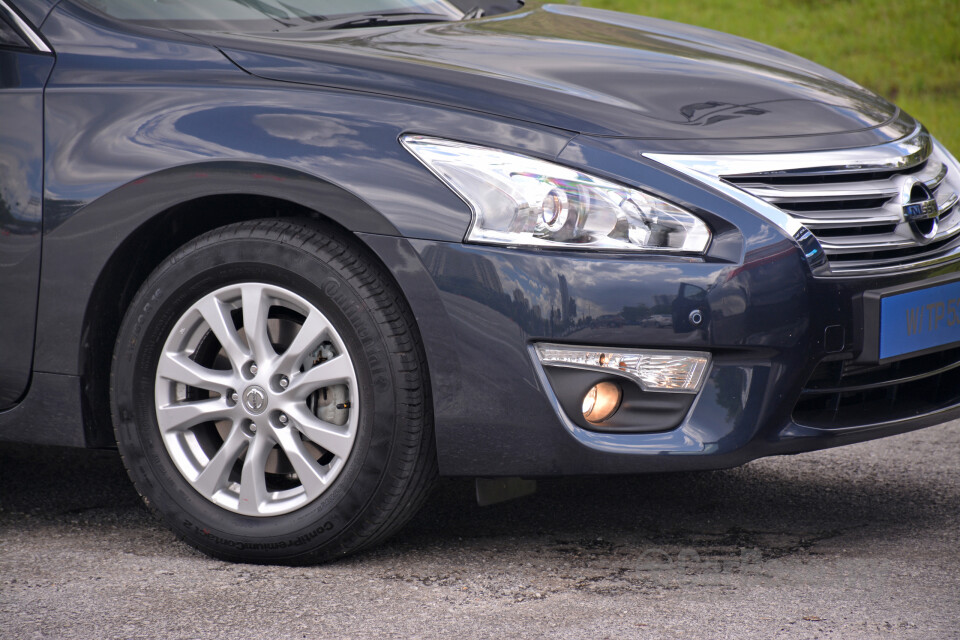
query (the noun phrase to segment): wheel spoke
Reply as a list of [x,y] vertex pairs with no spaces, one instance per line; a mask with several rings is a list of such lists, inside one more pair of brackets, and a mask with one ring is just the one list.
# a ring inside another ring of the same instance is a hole
[[293,466],[308,496],[317,495],[325,489],[327,483],[320,469],[317,461],[312,458],[300,437],[290,429],[281,429],[276,432],[278,443],[283,449],[287,457]]
[[211,295],[201,300],[196,307],[201,314],[220,343],[230,361],[234,371],[238,371],[252,355],[240,339],[231,316],[230,309],[215,296]]
[[294,375],[291,379],[289,390],[281,397],[285,399],[288,397],[296,401],[304,400],[312,393],[320,388],[354,381],[354,372],[352,364],[347,356],[341,354],[332,359],[317,365],[302,373]]
[[281,356],[275,368],[278,373],[283,373],[290,375],[298,371],[302,360],[309,350],[321,342],[331,329],[331,325],[320,313],[313,311],[308,316],[291,344]]
[[321,420],[308,411],[305,405],[298,405],[287,414],[293,420],[293,426],[300,431],[310,440],[326,450],[341,458],[345,458],[349,455],[353,441],[353,438],[346,426],[342,427]]
[[242,288],[242,303],[243,325],[248,344],[255,360],[259,362],[266,362],[273,359],[276,355],[269,338],[267,326],[270,299],[265,294],[265,290],[262,285],[246,284]]
[[260,515],[261,505],[267,501],[268,493],[266,485],[265,468],[268,456],[274,443],[260,433],[253,441],[247,450],[242,469],[239,499],[239,512],[248,515]]
[[204,422],[213,421],[228,418],[233,411],[232,407],[228,407],[224,398],[214,398],[206,400],[181,402],[157,407],[157,418],[159,426],[162,432],[183,431]]
[[185,353],[165,352],[161,356],[158,366],[157,375],[172,381],[183,383],[189,386],[214,391],[223,395],[236,386],[232,372],[222,371],[207,368],[190,359]]
[[210,499],[220,490],[226,487],[229,481],[229,474],[235,462],[246,448],[248,442],[238,424],[234,423],[226,440],[193,482],[193,486],[205,496]]

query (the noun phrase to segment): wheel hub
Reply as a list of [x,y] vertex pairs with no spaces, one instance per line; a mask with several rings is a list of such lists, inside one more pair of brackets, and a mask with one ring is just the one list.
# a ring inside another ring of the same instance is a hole
[[247,412],[253,415],[260,415],[266,410],[268,403],[268,395],[264,389],[257,385],[252,385],[245,390],[243,396],[243,405]]

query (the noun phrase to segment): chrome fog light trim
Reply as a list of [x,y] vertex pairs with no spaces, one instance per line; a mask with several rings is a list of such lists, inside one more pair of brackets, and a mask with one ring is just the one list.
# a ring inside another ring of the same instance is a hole
[[534,346],[541,364],[603,371],[625,376],[637,382],[643,390],[652,392],[697,393],[701,388],[711,361],[710,353],[704,352],[634,349],[586,347],[542,343]]

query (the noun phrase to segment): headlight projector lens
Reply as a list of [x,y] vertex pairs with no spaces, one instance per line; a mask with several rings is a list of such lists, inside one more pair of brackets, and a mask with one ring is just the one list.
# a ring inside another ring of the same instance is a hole
[[541,204],[540,223],[544,227],[551,232],[556,232],[562,229],[568,220],[568,199],[564,191],[557,189],[552,189],[545,197]]

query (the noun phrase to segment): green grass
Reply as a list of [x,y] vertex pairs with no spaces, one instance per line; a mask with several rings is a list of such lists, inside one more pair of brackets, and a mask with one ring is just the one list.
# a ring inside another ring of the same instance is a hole
[[738,0],[582,0],[585,6],[630,12],[702,26],[742,36],[781,48],[810,59],[837,71],[900,105],[903,109],[923,122],[956,156],[960,156],[960,4],[955,0]]

